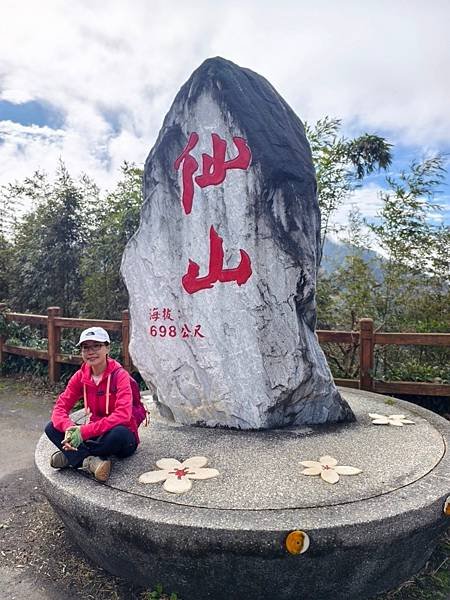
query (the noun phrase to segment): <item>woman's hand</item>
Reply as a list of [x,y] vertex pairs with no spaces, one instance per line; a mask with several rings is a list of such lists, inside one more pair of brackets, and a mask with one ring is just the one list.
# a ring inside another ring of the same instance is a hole
[[81,434],[80,427],[71,427],[65,431],[65,436],[62,442],[62,446],[63,450],[77,450],[79,446],[83,441],[82,435]]

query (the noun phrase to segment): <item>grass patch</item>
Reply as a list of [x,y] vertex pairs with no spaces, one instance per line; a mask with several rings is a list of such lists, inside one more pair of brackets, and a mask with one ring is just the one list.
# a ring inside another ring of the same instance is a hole
[[397,589],[377,597],[376,600],[448,600],[450,597],[450,533],[447,533],[442,540],[426,565],[414,578],[405,582]]
[[182,600],[176,593],[171,593],[170,595],[165,593],[161,584],[157,584],[157,585],[154,591],[149,591],[142,594],[141,600]]

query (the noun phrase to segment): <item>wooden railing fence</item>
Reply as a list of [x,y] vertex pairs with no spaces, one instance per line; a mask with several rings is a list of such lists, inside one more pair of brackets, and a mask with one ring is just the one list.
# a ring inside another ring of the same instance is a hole
[[5,304],[0,304],[0,311],[7,322],[15,322],[30,325],[43,326],[47,328],[47,350],[43,350],[21,346],[7,344],[4,336],[0,335],[0,364],[2,364],[6,354],[12,354],[48,361],[48,374],[51,384],[60,381],[60,364],[71,364],[78,365],[82,363],[81,354],[61,354],[61,329],[66,328],[85,329],[89,327],[98,326],[110,331],[121,333],[122,347],[122,364],[127,371],[131,372],[133,367],[128,347],[129,343],[129,310],[122,311],[122,321],[108,320],[69,318],[62,317],[60,307],[49,307],[46,315],[38,315],[23,313],[7,312]]
[[[350,332],[343,331],[321,330],[316,331],[320,343],[359,344],[359,379],[335,379],[336,385],[381,393],[441,396],[450,396],[450,384],[403,381],[378,381],[373,377],[374,367],[374,345],[405,345],[450,346],[450,333],[381,333],[374,331],[373,319],[360,319],[359,330]],[[32,348],[7,344],[4,336],[0,336],[0,364],[2,364],[7,353],[48,361],[49,381],[55,383],[60,379],[60,364],[82,364],[81,356],[77,354],[61,354],[61,329],[66,328],[83,329],[94,326],[100,326],[107,330],[121,333],[122,347],[122,364],[131,373],[133,366],[128,350],[129,338],[129,310],[122,311],[122,320],[108,320],[64,318],[59,307],[48,307],[46,316],[6,311],[6,305],[0,303],[0,310],[7,322],[15,322],[31,325],[38,325],[47,327],[48,350],[40,350]]]
[[373,375],[375,366],[374,357],[374,350],[376,345],[395,345],[450,346],[450,333],[404,333],[396,332],[382,333],[374,331],[374,324],[372,319],[365,318],[359,320],[359,331],[350,332],[321,330],[316,331],[320,343],[329,342],[347,344],[359,344],[359,379],[334,379],[337,385],[381,393],[413,395],[442,396],[450,396],[450,384],[407,381],[380,381],[375,379]]

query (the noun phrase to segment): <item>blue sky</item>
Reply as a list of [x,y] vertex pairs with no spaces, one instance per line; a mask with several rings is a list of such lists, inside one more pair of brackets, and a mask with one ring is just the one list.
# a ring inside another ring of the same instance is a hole
[[[440,152],[450,159],[450,47],[447,30],[450,19],[449,0],[418,1],[389,0],[331,0],[229,1],[221,3],[203,0],[187,4],[172,0],[101,1],[97,0],[47,0],[37,3],[32,0],[2,1],[2,21],[0,25],[0,185],[30,175],[39,168],[53,174],[60,156],[74,176],[86,172],[103,188],[112,188],[119,177],[119,167],[125,159],[143,166],[177,90],[204,59],[219,55],[266,76],[303,121],[313,122],[326,115],[341,118],[347,136],[366,132],[382,135],[395,144],[396,171],[412,160]],[[335,216],[342,223],[352,202],[369,218],[376,214],[381,177],[373,176]],[[448,174],[439,201],[443,206],[442,218],[450,224],[450,178]]]

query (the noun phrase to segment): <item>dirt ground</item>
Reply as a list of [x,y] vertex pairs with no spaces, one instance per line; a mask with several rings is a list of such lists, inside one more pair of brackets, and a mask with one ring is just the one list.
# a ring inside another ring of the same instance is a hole
[[44,390],[32,389],[30,384],[7,378],[0,378],[0,600],[59,600],[66,598],[73,600],[136,600],[143,597],[143,590],[129,585],[92,564],[71,542],[61,522],[50,507],[42,493],[34,464],[34,449],[47,421],[57,392],[53,393]]

